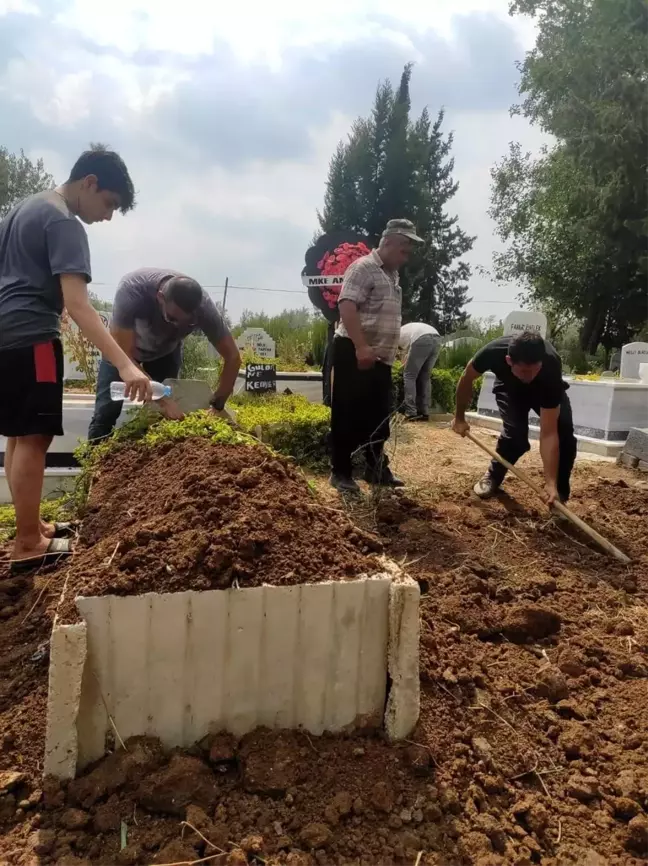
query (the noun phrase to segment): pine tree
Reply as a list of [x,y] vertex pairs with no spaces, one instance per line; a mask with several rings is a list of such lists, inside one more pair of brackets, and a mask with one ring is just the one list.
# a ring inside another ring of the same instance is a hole
[[454,161],[450,156],[453,140],[452,134],[444,136],[442,129],[444,114],[440,111],[433,125],[427,108],[415,122],[410,119],[410,83],[413,66],[409,63],[404,69],[397,91],[388,81],[378,86],[371,116],[355,120],[347,141],[340,143],[330,162],[323,211],[317,215],[323,232],[347,229],[367,234],[373,244],[377,244],[387,221],[397,217],[411,219],[426,242],[401,275],[405,320],[419,320],[434,324],[443,334],[455,330],[465,322],[470,267],[459,258],[471,249],[474,241],[459,228],[457,217],[448,215],[446,207],[457,191],[458,185],[453,179]]

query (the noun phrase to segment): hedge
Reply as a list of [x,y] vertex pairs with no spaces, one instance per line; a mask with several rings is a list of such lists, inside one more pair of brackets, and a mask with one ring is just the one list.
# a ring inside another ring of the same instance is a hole
[[246,433],[257,435],[277,452],[294,458],[298,463],[315,469],[324,467],[328,462],[328,437],[330,426],[330,409],[320,404],[312,404],[303,395],[270,395],[266,396],[240,395],[231,399],[229,404],[235,413],[237,423]]

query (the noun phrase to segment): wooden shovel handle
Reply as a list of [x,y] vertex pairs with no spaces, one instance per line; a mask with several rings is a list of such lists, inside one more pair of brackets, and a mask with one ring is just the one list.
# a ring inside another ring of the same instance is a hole
[[[562,503],[557,501],[553,503],[553,507],[593,540],[602,548],[622,563],[627,564],[632,560],[570,510]],[[466,432],[466,437],[514,474],[527,485],[541,498],[546,501],[545,493],[541,487],[537,484],[522,470],[511,464],[486,443],[470,432]]]

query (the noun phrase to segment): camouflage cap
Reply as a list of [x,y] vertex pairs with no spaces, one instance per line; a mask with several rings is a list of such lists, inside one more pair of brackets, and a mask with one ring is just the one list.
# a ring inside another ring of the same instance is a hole
[[393,219],[388,222],[386,227],[382,234],[382,238],[397,234],[405,237],[416,243],[423,244],[424,240],[416,234],[416,228],[413,222],[406,219]]

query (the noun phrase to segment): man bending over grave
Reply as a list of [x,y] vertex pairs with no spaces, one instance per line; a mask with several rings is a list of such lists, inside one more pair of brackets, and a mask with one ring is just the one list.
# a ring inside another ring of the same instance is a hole
[[[528,417],[531,409],[540,416],[540,451],[544,469],[546,497],[549,506],[557,499],[566,503],[570,494],[570,480],[577,449],[573,426],[571,406],[566,391],[569,387],[562,379],[561,360],[554,348],[537,333],[526,331],[519,335],[497,338],[480,349],[465,369],[457,387],[455,416],[452,425],[455,432],[463,436],[471,429],[464,416],[472,400],[473,381],[488,370],[495,374],[494,395],[504,424],[495,450],[512,465],[530,449],[528,431]],[[480,498],[489,498],[499,491],[507,470],[498,462],[493,460],[487,472],[473,489]]]
[[[194,279],[169,269],[140,268],[123,277],[116,292],[110,330],[115,340],[128,356],[155,382],[178,377],[182,361],[182,341],[193,332],[200,329],[223,359],[224,363],[219,382],[211,401],[211,408],[221,412],[234,387],[240,366],[240,354],[228,328],[214,302]],[[104,356],[99,367],[94,414],[89,427],[88,439],[95,442],[111,434],[122,411],[123,402],[111,400],[110,385],[120,379],[119,370]],[[164,398],[157,403],[166,418],[178,420],[183,415],[173,399]]]

